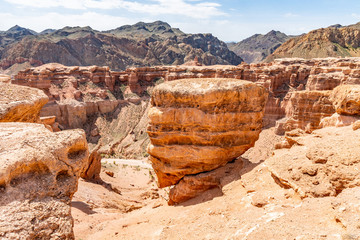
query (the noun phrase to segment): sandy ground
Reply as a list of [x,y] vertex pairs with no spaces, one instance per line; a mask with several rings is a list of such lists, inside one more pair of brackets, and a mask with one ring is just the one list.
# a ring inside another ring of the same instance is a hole
[[[282,188],[275,182],[266,166],[266,158],[271,155],[273,146],[280,138],[273,133],[273,127],[263,131],[255,147],[243,155],[244,168],[238,174],[240,178],[234,178],[221,189],[211,189],[200,196],[177,206],[168,206],[166,202],[168,189],[158,189],[154,180],[154,173],[145,160],[139,162],[123,160],[103,160],[101,177],[104,183],[100,184],[91,183],[80,180],[79,189],[74,197],[72,205],[72,212],[75,222],[74,228],[76,239],[223,239],[344,239],[341,234],[344,228],[335,219],[334,209],[332,205],[334,198],[318,199],[311,198],[303,200],[291,189]],[[114,177],[108,176],[104,171],[110,171],[114,172]]]

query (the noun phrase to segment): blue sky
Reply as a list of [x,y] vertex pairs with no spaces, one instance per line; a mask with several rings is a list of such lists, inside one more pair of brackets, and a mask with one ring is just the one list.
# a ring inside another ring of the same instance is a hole
[[98,30],[109,30],[127,24],[133,24],[139,21],[150,22],[158,20],[167,21],[171,26],[179,28],[187,33],[211,33],[224,41],[239,41],[256,33],[264,34],[271,30],[278,30],[288,34],[300,34],[315,29],[335,24],[349,25],[360,21],[360,0],[354,0],[223,0],[111,0],[0,0],[0,30],[6,30],[17,24],[23,27],[30,28],[37,31],[41,31],[47,28],[61,28],[65,26],[89,26]]

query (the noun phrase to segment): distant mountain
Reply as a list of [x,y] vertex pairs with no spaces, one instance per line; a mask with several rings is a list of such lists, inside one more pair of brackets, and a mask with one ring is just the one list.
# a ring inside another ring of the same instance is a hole
[[46,29],[39,33],[40,35],[53,33],[54,31],[55,33],[56,29]]
[[263,61],[267,56],[271,54],[283,43],[292,37],[285,34],[281,32],[272,30],[268,33],[264,35],[260,34],[256,34],[240,42],[236,43],[229,43],[228,45],[229,49],[236,53],[239,56],[247,63],[257,63]]
[[276,49],[276,51],[267,58],[266,61],[271,61],[276,58],[293,57],[298,57],[310,59],[310,58],[331,57],[360,57],[360,23],[347,26],[335,25],[325,28],[314,30],[308,33],[291,39],[286,42]]
[[127,25],[111,30],[102,32],[94,30],[89,27],[66,27],[62,29],[46,31],[46,33],[34,34],[30,32],[21,36],[6,44],[6,48],[3,48],[0,52],[0,65],[3,69],[11,67],[14,64],[18,64],[28,61],[36,65],[43,63],[57,62],[66,65],[78,65],[82,66],[95,65],[108,66],[114,70],[123,70],[129,67],[136,66],[169,65],[177,65],[192,60],[197,56],[199,61],[205,65],[222,64],[238,65],[244,60],[228,49],[226,44],[210,34],[186,34],[164,22],[158,21],[151,23],[146,23],[140,22],[134,25]]
[[23,28],[17,25],[13,26],[13,27],[6,31],[0,31],[0,52],[8,45],[20,40],[26,36],[30,36],[38,34],[34,31],[29,29]]

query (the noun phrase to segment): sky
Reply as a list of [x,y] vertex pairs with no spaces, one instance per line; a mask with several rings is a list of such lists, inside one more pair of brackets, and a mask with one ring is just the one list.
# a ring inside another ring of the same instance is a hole
[[134,24],[140,21],[151,22],[158,20],[167,22],[173,27],[179,28],[186,33],[211,33],[220,39],[227,42],[233,41],[237,42],[257,33],[264,34],[272,30],[277,30],[290,35],[302,34],[318,28],[325,27],[335,24],[348,25],[360,22],[360,0],[355,0],[0,0],[0,30],[4,31],[15,25],[31,29],[39,32],[47,28],[58,29],[68,26],[88,26],[100,31],[113,29],[128,24]]

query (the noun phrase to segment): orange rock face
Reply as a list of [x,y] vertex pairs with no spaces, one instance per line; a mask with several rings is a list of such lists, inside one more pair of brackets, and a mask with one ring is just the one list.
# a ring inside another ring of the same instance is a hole
[[332,91],[330,98],[331,102],[332,101],[337,113],[345,115],[360,115],[360,85],[342,85],[337,87]]
[[32,88],[10,84],[0,83],[0,122],[40,122],[40,111],[43,106],[48,102],[48,97],[40,90]]
[[[87,132],[90,143],[101,144],[100,153],[125,155],[121,157],[134,157],[126,150],[139,148],[139,141],[143,142],[137,157],[143,156],[148,140],[143,130],[136,130],[139,121],[143,123],[147,121],[147,111],[151,93],[153,87],[161,82],[190,78],[229,78],[242,79],[254,82],[266,88],[269,93],[265,108],[264,125],[275,125],[276,121],[285,117],[287,118],[278,122],[278,133],[284,133],[284,122],[287,129],[293,129],[299,127],[311,131],[320,127],[321,118],[328,117],[334,113],[325,96],[313,91],[331,91],[339,85],[355,85],[360,83],[360,58],[329,58],[305,60],[297,58],[294,59],[277,59],[270,63],[248,64],[243,64],[236,66],[161,66],[134,68],[130,68],[120,72],[111,70],[107,67],[68,67],[57,64],[48,64],[35,68],[20,71],[12,82],[17,84],[41,88],[48,96],[50,101],[41,111],[41,116],[56,116],[56,123],[60,129],[75,128],[84,128]],[[134,119],[117,124],[115,120],[125,115],[134,116]],[[99,129],[99,134],[95,136],[90,136],[90,132],[94,129]],[[112,115],[107,117],[107,121],[103,121],[103,114]],[[139,112],[138,105],[147,110]],[[126,140],[133,138],[137,140],[130,142]],[[299,96],[299,101],[293,98]],[[298,108],[291,109],[291,105]],[[118,131],[120,134],[111,134]],[[325,106],[322,110],[321,103]],[[305,94],[305,90],[311,92]],[[133,147],[127,148],[129,144]]]
[[236,158],[253,146],[258,137],[262,127],[262,121],[267,95],[265,88],[247,81],[232,79],[185,79],[161,84],[154,89],[151,101],[153,106],[149,112],[149,123],[148,132],[151,142],[148,148],[153,167],[158,177],[158,186],[165,187],[175,184],[186,175],[209,171],[217,168]]
[[282,105],[285,110],[286,118],[279,121],[277,127],[279,132],[281,132],[280,127],[284,131],[289,131],[298,128],[303,129],[307,131],[311,131],[320,127],[319,125],[322,118],[328,117],[335,113],[335,110],[329,98],[331,91],[294,91],[287,95],[282,103]]
[[73,228],[73,221],[70,210],[71,199],[77,188],[78,180],[88,158],[88,148],[84,131],[80,130],[65,131],[54,133],[45,128],[43,124],[25,123],[0,123],[0,230],[0,238],[5,239],[74,239]]

